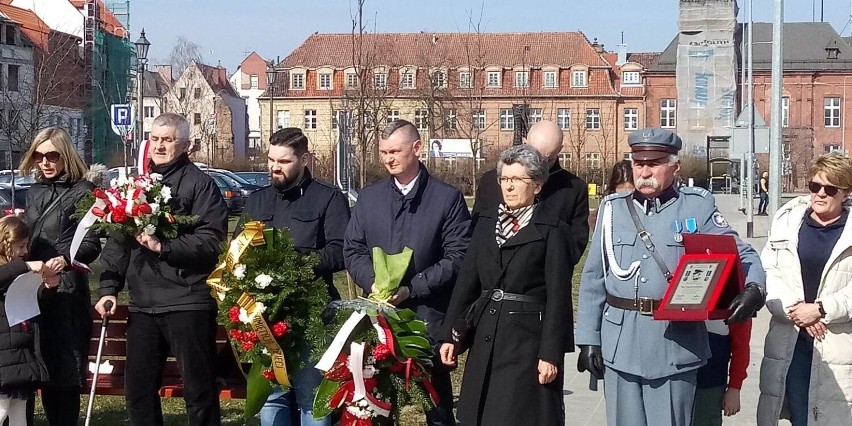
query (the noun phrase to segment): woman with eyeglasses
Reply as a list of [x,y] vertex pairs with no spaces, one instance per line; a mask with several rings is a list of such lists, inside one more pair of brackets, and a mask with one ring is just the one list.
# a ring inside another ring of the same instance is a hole
[[457,355],[470,346],[458,404],[458,417],[463,425],[560,425],[564,423],[562,386],[564,353],[573,349],[571,277],[572,269],[568,225],[544,204],[535,203],[548,174],[547,159],[529,145],[518,145],[501,153],[496,169],[503,198],[499,207],[483,211],[477,223],[453,293],[444,325],[444,342],[440,349],[441,361],[448,366],[457,366]]
[[[28,190],[25,215],[31,231],[29,252],[32,260],[44,261],[46,266],[59,271],[61,279],[58,288],[46,295],[41,304],[41,348],[51,381],[42,389],[42,403],[50,425],[76,425],[80,411],[80,390],[85,381],[88,368],[87,355],[92,323],[88,273],[71,268],[70,245],[80,219],[71,218],[79,201],[90,194],[95,185],[85,179],[87,167],[74,148],[67,131],[52,126],[39,132],[23,158],[20,167],[22,174],[28,175],[34,172],[37,181]],[[101,252],[100,237],[90,232],[81,244],[75,260],[87,264],[95,260]]]
[[852,236],[847,199],[852,189],[852,162],[845,156],[830,154],[819,157],[810,170],[808,187],[811,194],[791,200],[776,213],[761,259],[766,272],[767,306],[772,316],[766,340],[760,376],[760,395],[757,417],[759,426],[776,425],[781,417],[789,418],[793,426],[852,424],[852,284]]

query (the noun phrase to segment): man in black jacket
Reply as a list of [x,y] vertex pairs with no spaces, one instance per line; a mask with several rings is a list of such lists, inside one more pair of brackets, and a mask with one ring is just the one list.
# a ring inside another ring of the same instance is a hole
[[[550,173],[539,195],[539,200],[558,213],[560,218],[570,226],[571,236],[572,264],[576,265],[583,253],[589,241],[589,226],[588,222],[589,210],[588,191],[586,182],[559,166],[558,158],[563,146],[563,134],[561,129],[552,121],[541,121],[531,127],[525,142],[537,150],[548,159]],[[483,175],[478,183],[475,201],[472,212],[474,226],[480,213],[490,208],[494,208],[503,202],[500,188],[497,178],[496,170],[490,170]]]
[[171,189],[171,199],[167,201],[176,215],[191,215],[199,217],[194,225],[179,227],[177,238],[163,239],[142,233],[134,237],[118,234],[111,235],[102,253],[103,270],[100,277],[100,299],[95,308],[102,315],[114,314],[115,306],[108,312],[103,308],[106,301],[116,302],[116,295],[127,285],[130,295],[125,382],[126,404],[131,425],[164,425],[158,392],[165,358],[171,353],[176,357],[182,376],[188,421],[189,425],[220,425],[220,413],[214,368],[216,352],[217,306],[205,281],[215,266],[227,233],[227,210],[215,181],[192,164],[186,152],[189,142],[189,125],[185,117],[167,112],[154,119],[150,140],[150,172],[163,175],[163,184]]
[[[344,258],[347,270],[360,288],[370,294],[375,278],[371,253],[372,247],[380,247],[386,254],[397,254],[407,247],[413,250],[412,259],[398,292],[388,301],[402,308],[411,308],[426,322],[429,335],[437,342],[458,272],[468,246],[470,217],[461,191],[432,176],[419,161],[422,145],[419,133],[411,122],[398,120],[389,125],[384,138],[379,141],[380,159],[391,176],[363,189],[354,208],[344,242]],[[449,373],[436,357],[432,378],[441,403],[426,414],[428,425],[454,425],[452,388]]]
[[[312,252],[317,254],[320,263],[315,267],[315,273],[325,281],[331,300],[339,300],[340,296],[333,283],[333,273],[344,269],[343,252],[343,239],[350,215],[348,203],[342,192],[333,186],[314,179],[306,166],[308,157],[308,139],[299,128],[285,128],[275,132],[269,140],[268,165],[271,176],[271,185],[255,192],[248,198],[244,211],[244,218],[255,221],[262,221],[269,227],[280,229],[287,228],[294,241],[296,251],[306,254]],[[306,367],[292,372],[291,377],[293,395],[284,394],[280,387],[274,389],[260,413],[262,425],[290,424],[292,396],[301,414],[301,426],[330,426],[330,418],[318,420],[313,419],[312,407],[315,390],[322,380],[322,375],[307,359],[308,354],[304,354]]]

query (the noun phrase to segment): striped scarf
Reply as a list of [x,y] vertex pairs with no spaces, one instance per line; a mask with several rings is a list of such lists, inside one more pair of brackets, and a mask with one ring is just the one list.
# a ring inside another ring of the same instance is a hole
[[536,204],[523,207],[513,211],[509,210],[502,202],[498,208],[498,216],[496,224],[496,241],[498,246],[502,246],[506,241],[514,236],[530,222]]

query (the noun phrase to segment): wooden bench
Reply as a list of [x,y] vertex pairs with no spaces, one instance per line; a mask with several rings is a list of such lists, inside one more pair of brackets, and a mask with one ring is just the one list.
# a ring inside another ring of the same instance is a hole
[[[101,363],[108,359],[114,370],[109,374],[99,373],[96,388],[96,395],[124,395],[125,381],[126,346],[128,307],[120,304],[116,309],[116,314],[111,317],[107,327],[105,342],[103,347]],[[183,396],[183,385],[175,358],[170,356],[165,363],[159,396],[167,398]],[[233,368],[225,379],[224,387],[220,382],[219,399],[244,399],[246,395],[246,382],[238,368]],[[100,314],[92,310],[93,323],[88,358],[90,362],[94,363],[96,359],[102,324]],[[230,351],[225,329],[219,325],[216,338],[217,352]],[[93,374],[89,372],[86,386],[83,390],[87,395],[91,389]]]

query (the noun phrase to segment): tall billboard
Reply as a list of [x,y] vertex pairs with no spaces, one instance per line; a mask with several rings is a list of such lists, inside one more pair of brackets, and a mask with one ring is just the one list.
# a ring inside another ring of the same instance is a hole
[[676,78],[678,92],[677,115],[677,131],[684,141],[684,154],[699,153],[705,145],[708,136],[730,136],[736,116],[736,53],[734,40],[736,25],[736,2],[732,0],[680,0],[679,31]]

